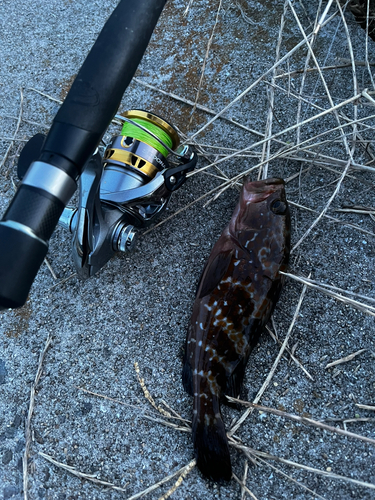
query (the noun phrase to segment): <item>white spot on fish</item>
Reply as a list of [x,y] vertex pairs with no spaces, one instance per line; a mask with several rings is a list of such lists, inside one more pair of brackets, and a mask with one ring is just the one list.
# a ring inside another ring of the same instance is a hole
[[238,265],[240,262],[240,260],[238,260],[234,262],[234,266],[238,266]]
[[219,316],[221,314],[222,310],[220,309],[218,309],[215,314],[215,316]]
[[202,346],[202,340],[200,340],[198,344],[198,346]]
[[258,235],[257,231],[255,234],[254,232],[254,235],[252,239],[250,240],[251,242],[255,240]]
[[207,305],[209,304],[204,304],[204,307],[209,311],[213,310],[212,309],[211,306]]
[[197,374],[203,377],[204,375],[204,371],[202,370]]
[[204,330],[203,329],[203,323],[200,323],[199,325],[200,329]]

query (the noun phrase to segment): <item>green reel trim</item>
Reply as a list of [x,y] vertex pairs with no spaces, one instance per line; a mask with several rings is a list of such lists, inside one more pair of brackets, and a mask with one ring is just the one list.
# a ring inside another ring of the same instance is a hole
[[[132,110],[123,114],[125,116],[146,129],[156,136],[171,149],[175,149],[179,143],[179,138],[175,129],[165,121],[157,116],[140,110]],[[141,141],[149,145],[155,149],[165,157],[168,157],[168,150],[158,141],[152,136],[132,123],[124,122],[121,135]]]

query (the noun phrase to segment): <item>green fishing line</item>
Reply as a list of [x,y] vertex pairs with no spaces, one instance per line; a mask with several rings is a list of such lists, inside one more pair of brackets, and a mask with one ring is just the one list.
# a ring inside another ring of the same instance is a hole
[[[128,122],[124,122],[122,130],[121,135],[134,138],[135,139],[144,142],[148,144],[161,153],[164,157],[168,157],[168,150],[162,146],[163,145],[153,137],[143,130],[132,124]],[[170,136],[163,130],[158,126],[148,121],[136,118],[132,118],[132,120],[145,128],[161,139],[169,148],[172,148],[172,140]]]

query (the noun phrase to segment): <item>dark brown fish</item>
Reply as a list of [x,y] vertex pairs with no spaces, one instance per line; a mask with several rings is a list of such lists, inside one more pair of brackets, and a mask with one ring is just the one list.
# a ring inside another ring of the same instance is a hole
[[225,428],[220,411],[220,399],[225,395],[238,397],[248,359],[272,313],[280,294],[284,278],[278,271],[287,269],[290,247],[290,216],[285,194],[284,183],[281,179],[268,179],[263,181],[245,181],[238,204],[229,223],[216,243],[206,264],[199,283],[187,338],[183,374],[184,389],[194,397],[192,431],[197,465],[204,475],[214,480],[231,479],[231,463]]

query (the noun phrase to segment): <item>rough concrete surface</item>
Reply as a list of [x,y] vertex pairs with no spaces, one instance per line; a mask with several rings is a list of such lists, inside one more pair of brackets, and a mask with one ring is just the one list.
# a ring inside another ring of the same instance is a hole
[[[132,497],[188,464],[194,458],[190,434],[148,418],[171,421],[153,409],[143,394],[133,365],[137,361],[141,377],[158,406],[164,401],[186,420],[191,418],[192,402],[181,386],[182,351],[197,281],[211,248],[225,226],[238,199],[238,188],[232,187],[206,206],[211,194],[140,238],[135,252],[113,258],[97,275],[83,283],[73,276],[69,233],[58,227],[51,240],[48,258],[56,279],[44,263],[36,279],[25,307],[0,314],[0,498],[23,499],[22,459],[25,449],[25,424],[38,362],[49,335],[53,339],[44,359],[31,422],[27,496],[31,499],[112,499]],[[62,100],[116,1],[0,0],[0,124],[0,158],[7,154],[0,171],[0,214],[4,212],[15,191],[17,157],[25,141],[37,132],[45,132],[60,106],[54,99]],[[262,405],[313,419],[375,440],[374,411],[360,408],[355,404],[375,405],[374,316],[308,287],[288,345],[312,379],[284,352],[268,387],[259,401]],[[375,449],[373,444],[255,410],[235,433],[242,445],[316,470],[312,471],[265,457],[249,463],[246,485],[252,494],[245,493],[234,479],[220,486],[209,482],[194,467],[170,497],[174,499],[256,498],[262,500],[326,498],[331,500],[375,498]],[[190,122],[192,107],[145,86],[140,81],[194,102],[208,45],[220,2],[194,0],[184,18],[187,1],[169,0],[136,76],[123,98],[121,109],[144,108],[165,117],[189,137],[213,116],[196,109]],[[374,172],[351,168],[326,213],[343,223],[323,217],[292,254],[290,272],[369,297],[374,297],[374,224],[370,212],[335,212],[346,205],[373,207]],[[373,114],[374,102],[364,96],[338,110],[340,118],[331,113],[301,126],[299,140],[296,128],[279,135],[271,144],[270,155],[283,150],[280,158],[270,160],[268,175],[286,178],[288,199],[315,212],[292,205],[292,244],[296,244],[331,199],[349,157],[343,142],[343,133],[353,149],[353,126],[338,130],[337,124]],[[301,92],[302,73],[277,78],[271,87],[272,71],[223,115],[257,132],[253,134],[220,118],[194,138],[207,151],[197,167],[202,167],[230,152],[245,148],[262,139],[273,98],[273,134],[297,124],[298,94],[302,96],[301,121],[329,108],[355,95],[352,66],[340,68],[323,70],[331,101],[317,71],[307,71]],[[223,0],[206,62],[198,103],[218,112],[274,65],[284,1]],[[262,162],[262,144],[244,154],[227,160],[193,176],[172,198],[164,219],[221,184],[225,176],[232,177]],[[345,26],[334,1],[312,47],[321,67],[345,65],[351,58]],[[281,347],[266,331],[250,358],[241,398],[251,402],[268,376]],[[375,62],[375,47],[348,11],[344,13],[355,62],[358,91],[375,89],[365,61]],[[274,327],[281,342],[286,338],[303,286],[293,279],[288,279],[274,315]],[[361,123],[352,160],[358,165],[372,165],[373,118]],[[294,10],[307,35],[311,33],[328,2],[294,2]],[[279,58],[293,49],[303,38],[291,6],[287,7]],[[305,44],[279,66],[276,75],[304,69],[308,52]],[[47,461],[40,453],[45,453],[61,464],[122,489],[96,484]],[[243,477],[246,457],[240,449],[231,448],[233,471],[239,479]],[[228,430],[246,409],[223,407]],[[153,500],[164,496],[178,479],[178,475],[146,496]],[[354,359],[328,369],[327,364],[363,349]],[[10,144],[20,115],[20,88],[23,92],[22,119],[14,143]],[[293,150],[293,145],[335,128],[331,131]],[[316,68],[312,57],[307,67]],[[250,174],[256,179],[258,168]]]

